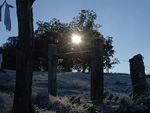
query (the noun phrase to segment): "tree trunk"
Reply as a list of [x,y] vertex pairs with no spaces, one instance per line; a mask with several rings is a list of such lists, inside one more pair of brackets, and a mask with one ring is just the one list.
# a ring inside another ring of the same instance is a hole
[[17,57],[16,75],[16,84],[14,94],[14,99],[12,112],[15,113],[32,113],[33,111],[31,99],[32,89],[32,77],[33,59],[33,20],[32,7],[32,3],[28,0],[16,0],[17,10],[18,23],[19,35],[19,49],[17,52]]

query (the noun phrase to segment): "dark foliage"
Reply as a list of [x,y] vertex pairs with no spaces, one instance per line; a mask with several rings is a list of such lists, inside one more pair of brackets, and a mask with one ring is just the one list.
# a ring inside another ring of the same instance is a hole
[[4,44],[3,45],[0,50],[1,53],[3,53],[3,58],[2,67],[8,69],[16,69],[16,54],[18,39],[18,37],[10,37],[6,40],[8,41]]
[[[72,22],[68,23],[61,23],[60,20],[59,20],[55,18],[50,21],[51,22],[46,22],[38,21],[37,24],[38,28],[36,30],[34,34],[34,64],[33,69],[36,70],[41,70],[39,69],[47,70],[48,64],[48,45],[51,44],[56,44],[58,47],[58,53],[78,52],[79,51],[89,51],[91,47],[91,39],[95,37],[102,38],[104,41],[104,69],[109,69],[113,68],[113,65],[119,63],[118,59],[114,58],[113,57],[113,56],[115,52],[113,49],[113,44],[112,46],[113,41],[112,37],[108,37],[104,38],[102,34],[98,31],[101,26],[100,24],[95,24],[95,21],[97,17],[96,13],[92,10],[81,10],[81,11],[77,16],[73,18]],[[76,70],[79,72],[85,72],[86,70],[90,71],[90,62],[89,57],[84,56],[80,55],[82,56],[72,58],[60,60],[58,62],[59,71],[72,71],[72,69]],[[18,41],[17,37],[10,37],[9,39],[8,37],[8,42],[4,44],[0,50],[4,52],[4,62],[3,64],[4,68],[13,69],[15,69],[15,54],[17,47],[17,41]],[[77,44],[73,43],[71,38],[73,34],[79,35],[81,38],[81,43]],[[10,63],[12,64],[7,64]]]

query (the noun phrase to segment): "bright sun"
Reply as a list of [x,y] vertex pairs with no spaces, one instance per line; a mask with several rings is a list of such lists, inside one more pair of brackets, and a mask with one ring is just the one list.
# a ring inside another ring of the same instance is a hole
[[73,35],[72,40],[74,43],[80,43],[81,39],[81,37],[77,35]]

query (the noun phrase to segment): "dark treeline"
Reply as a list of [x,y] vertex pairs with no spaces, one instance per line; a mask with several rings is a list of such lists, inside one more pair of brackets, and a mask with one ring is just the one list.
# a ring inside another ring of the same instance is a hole
[[[112,43],[113,41],[112,37],[103,37],[103,35],[98,31],[101,26],[100,24],[95,24],[95,21],[97,17],[96,13],[92,10],[81,10],[81,11],[77,16],[73,18],[72,22],[68,23],[61,23],[60,20],[59,20],[55,18],[47,22],[38,21],[37,24],[38,28],[35,30],[34,35],[34,64],[33,69],[36,70],[42,70],[40,69],[47,70],[48,68],[48,45],[51,44],[56,44],[58,47],[58,53],[63,53],[81,51],[85,51],[90,50],[90,43],[91,39],[95,37],[104,39],[104,69],[108,69],[107,70],[111,69],[114,65],[115,64],[119,63],[118,59],[117,58],[113,58],[115,51],[114,51]],[[6,43],[4,43],[0,49],[0,53],[3,53],[3,65],[2,63],[3,68],[12,69],[16,69],[16,53],[18,41],[18,37],[9,37]],[[68,58],[61,60],[58,61],[58,70],[61,71],[65,71],[69,72],[73,69],[78,71],[79,72],[85,72],[85,70],[91,71],[90,70],[90,62],[89,58],[81,55],[81,56],[68,59]],[[71,38],[73,34],[77,34],[77,35],[81,36],[81,43],[77,44],[73,43]]]

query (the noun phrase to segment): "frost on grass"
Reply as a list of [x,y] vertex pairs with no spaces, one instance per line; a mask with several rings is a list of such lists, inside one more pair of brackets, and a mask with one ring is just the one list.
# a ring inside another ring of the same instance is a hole
[[[74,113],[85,113],[86,107],[91,107],[85,98],[85,95],[89,100],[90,98],[90,74],[76,73],[57,73],[57,85],[58,97],[49,97],[47,91],[48,93],[48,72],[33,72],[33,84],[32,88],[33,96],[33,103],[38,109],[39,113],[45,113],[43,110],[49,110],[45,112],[47,113],[50,111],[55,111],[63,113],[71,112]],[[119,107],[120,103],[124,99],[128,101],[129,102],[132,98],[132,90],[131,77],[128,75],[104,75],[104,102],[106,106],[109,106],[107,109],[105,106],[105,110],[103,110],[103,112],[107,111],[110,109],[109,107],[115,107],[113,108]],[[13,90],[15,86],[15,74],[16,72],[12,70],[6,70],[5,69],[6,73],[0,73],[0,113],[2,108],[3,109],[9,106],[12,107],[13,99]],[[147,78],[147,82],[149,86],[150,84],[150,78]],[[85,99],[86,101],[82,101],[82,99]],[[146,107],[145,110],[148,106],[144,106]],[[123,110],[126,111],[126,109]]]
[[0,93],[0,112],[4,110],[4,109],[8,109],[12,107],[13,99],[12,95],[8,94],[4,92],[5,93],[1,92]]
[[40,109],[40,108],[53,111],[61,113],[84,113],[85,111],[85,109],[77,103],[72,103],[68,97],[59,97],[49,96],[51,95],[47,96],[49,94],[44,93],[40,93],[36,95],[34,95],[33,100],[35,105]]

